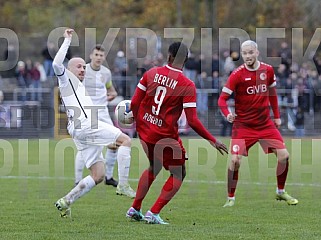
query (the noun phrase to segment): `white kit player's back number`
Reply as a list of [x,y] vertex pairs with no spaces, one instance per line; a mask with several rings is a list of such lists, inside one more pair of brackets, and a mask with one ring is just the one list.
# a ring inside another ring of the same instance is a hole
[[155,95],[154,97],[154,101],[157,106],[152,106],[152,113],[155,115],[159,115],[160,109],[163,102],[164,98],[166,94],[167,89],[166,88],[162,86],[158,86],[156,89]]

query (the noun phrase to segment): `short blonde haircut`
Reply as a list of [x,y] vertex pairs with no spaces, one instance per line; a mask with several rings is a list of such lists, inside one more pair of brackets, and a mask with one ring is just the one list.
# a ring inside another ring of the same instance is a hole
[[241,49],[246,46],[252,46],[256,48],[257,50],[258,48],[258,47],[257,43],[251,40],[246,40],[248,41],[244,41],[241,46]]

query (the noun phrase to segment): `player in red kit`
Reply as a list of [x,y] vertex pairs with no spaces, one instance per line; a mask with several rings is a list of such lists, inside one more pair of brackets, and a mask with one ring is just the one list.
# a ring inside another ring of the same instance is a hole
[[[237,68],[230,76],[219,98],[218,105],[228,121],[233,123],[231,146],[231,153],[232,155],[228,170],[228,197],[227,201],[223,207],[232,207],[235,202],[235,192],[238,179],[238,172],[242,156],[248,156],[248,151],[255,143],[259,142],[265,153],[274,153],[278,160],[276,173],[277,175],[277,182],[276,199],[285,201],[290,205],[296,205],[298,200],[290,196],[284,189],[288,171],[289,159],[289,154],[286,148],[282,137],[278,129],[281,125],[281,121],[279,113],[277,96],[275,87],[276,83],[273,67],[258,60],[259,51],[257,45],[254,41],[248,40],[241,44],[241,54],[244,61],[244,64]],[[226,102],[232,93],[234,93],[235,103],[235,113],[229,112],[228,107]],[[270,108],[272,108],[274,120],[270,119]]]
[[[186,174],[185,166],[186,156],[184,147],[178,133],[178,120],[184,108],[188,123],[196,133],[205,139],[222,154],[227,151],[227,147],[222,143],[210,134],[197,117],[196,106],[196,89],[194,83],[183,75],[182,69],[187,59],[188,54],[188,50],[186,46],[178,41],[170,45],[168,52],[168,63],[166,66],[153,68],[145,73],[139,82],[131,102],[131,107],[136,123],[136,127],[144,150],[149,159],[150,165],[142,174],[139,181],[135,199],[131,207],[126,214],[127,217],[138,221],[144,220],[149,223],[158,224],[168,224],[160,218],[159,214],[162,209],[174,196],[180,188],[183,180]],[[151,185],[162,168],[163,167],[170,172],[170,176],[164,185],[158,198],[150,209],[144,216],[141,211],[141,205]]]

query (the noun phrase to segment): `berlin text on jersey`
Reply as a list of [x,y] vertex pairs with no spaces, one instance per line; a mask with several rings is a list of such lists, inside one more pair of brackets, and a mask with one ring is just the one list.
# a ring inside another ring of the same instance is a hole
[[178,81],[170,78],[164,75],[163,75],[156,73],[154,77],[154,82],[159,84],[170,88],[175,89],[176,85],[177,85]]

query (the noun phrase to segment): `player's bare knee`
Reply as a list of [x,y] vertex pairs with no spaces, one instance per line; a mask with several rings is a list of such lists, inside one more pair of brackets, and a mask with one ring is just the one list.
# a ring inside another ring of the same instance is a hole
[[155,163],[150,165],[148,169],[149,171],[153,173],[154,176],[157,176],[160,171],[161,171],[162,167],[162,165],[157,162],[156,161],[156,165]]
[[131,147],[131,138],[127,135],[123,133],[117,138],[117,142],[115,142],[119,145],[124,146]]
[[109,149],[116,151],[117,150],[117,146],[114,142],[113,144],[110,144],[106,147]]
[[183,180],[186,176],[186,170],[185,165],[182,170],[182,178]]
[[175,177],[175,178],[180,179],[183,181],[184,177],[185,179],[186,173],[186,169],[184,165],[180,166],[174,166],[169,168],[170,173]]
[[97,180],[95,180],[96,185],[102,182],[104,178],[104,176],[99,177]]
[[176,171],[171,172],[175,178],[180,179],[183,181],[184,177],[185,179],[186,173],[186,169],[182,166],[183,167],[178,167],[178,169],[174,170]]
[[97,173],[92,176],[92,177],[94,180],[95,181],[96,185],[102,182],[104,178],[104,173]]
[[283,150],[281,150],[277,151],[277,157],[278,161],[282,163],[286,163],[289,159],[289,154],[287,150],[285,149]]
[[231,170],[236,171],[234,170],[238,170],[241,164],[241,158],[237,156],[233,157],[232,156],[230,167],[231,165]]
[[124,142],[123,142],[122,146],[132,147],[131,146],[131,140],[128,136]]
[[281,163],[285,163],[284,164],[289,161],[289,155],[286,155],[278,157],[278,161]]
[[103,181],[103,180],[105,176],[105,165],[104,163],[99,161],[100,162],[97,162],[93,165],[90,168],[91,173],[90,174],[94,181],[95,181],[96,185]]
[[234,169],[235,171],[239,169],[240,167],[240,161],[236,161],[234,164]]

